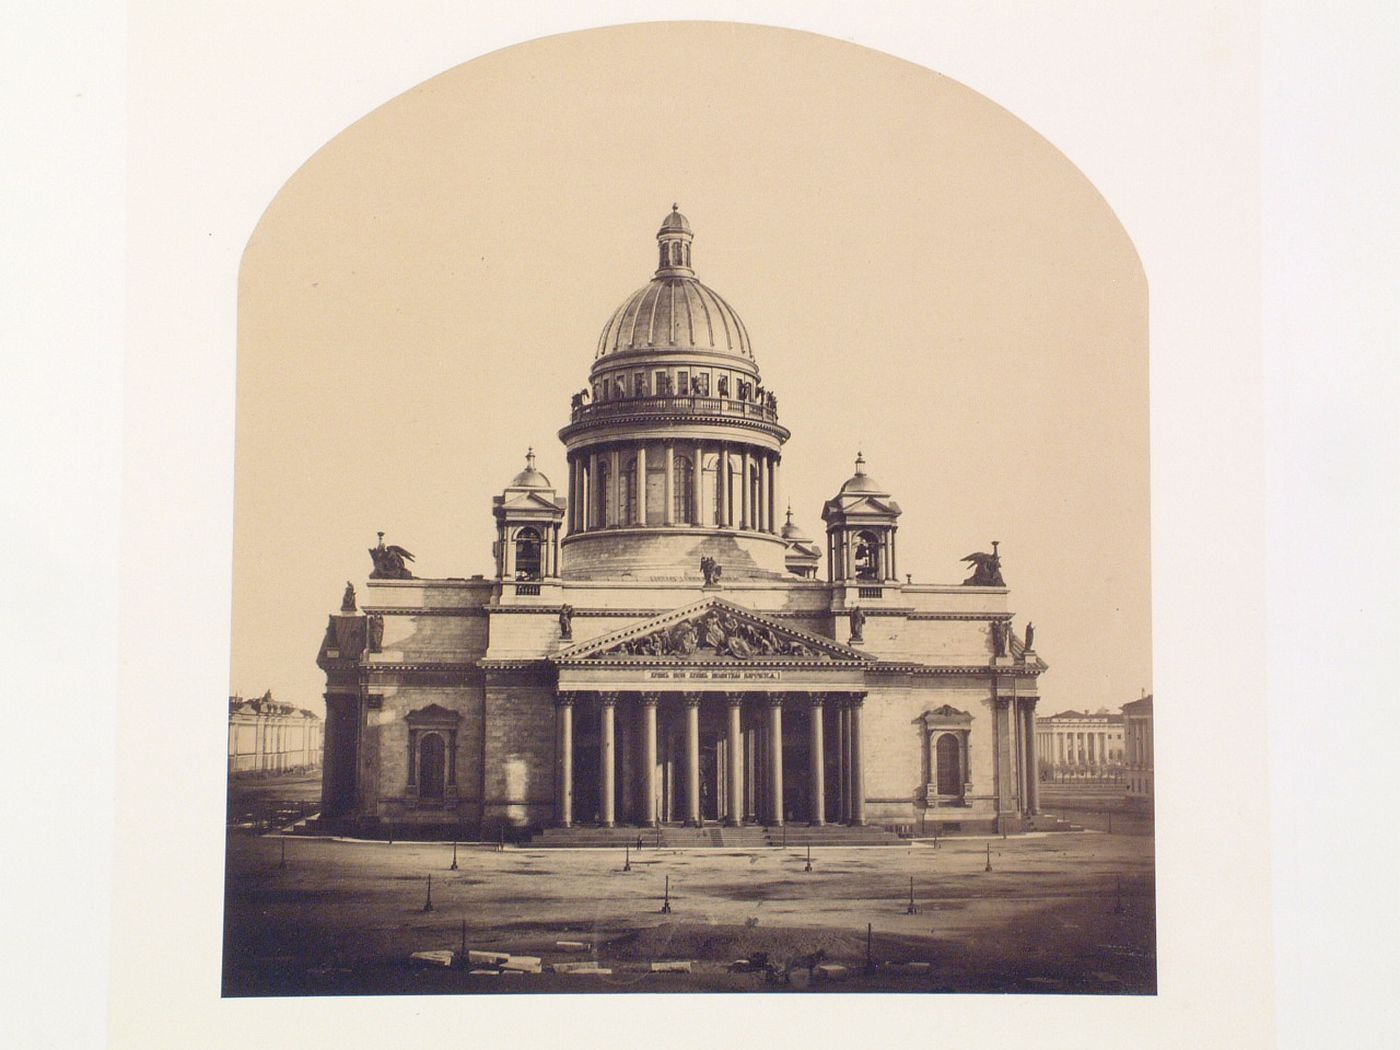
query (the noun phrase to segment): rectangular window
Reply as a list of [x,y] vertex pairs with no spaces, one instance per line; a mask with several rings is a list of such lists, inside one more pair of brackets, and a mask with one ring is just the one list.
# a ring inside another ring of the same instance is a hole
[[682,370],[677,373],[677,394],[684,396],[689,394],[689,372]]
[[669,393],[667,372],[658,370],[655,374],[655,379],[654,394],[657,396],[662,396]]
[[634,386],[633,397],[642,397],[646,395],[645,372],[639,371],[634,374]]

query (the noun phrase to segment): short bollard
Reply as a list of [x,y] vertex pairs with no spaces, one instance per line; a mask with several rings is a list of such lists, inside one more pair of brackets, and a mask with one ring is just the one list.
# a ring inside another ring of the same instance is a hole
[[804,870],[806,872],[812,872],[811,853],[811,846],[809,842],[807,847],[806,856],[806,862]]
[[989,872],[993,871],[991,861],[990,843],[988,843],[986,847],[986,862],[984,871]]
[[907,908],[907,914],[917,914],[918,910],[914,898],[914,879],[911,875],[909,887],[909,898]]
[[279,870],[285,870],[287,866],[286,859],[286,839],[284,836],[281,840],[281,850],[279,864]]
[[453,871],[459,870],[457,855],[457,844],[454,840],[453,847],[452,860],[449,869]]
[[431,873],[427,878],[427,894],[425,903],[422,909],[423,912],[432,912],[434,909],[432,902],[431,892],[432,884]]
[[669,874],[665,879],[665,890],[662,908],[661,909],[661,914],[670,914],[672,910],[669,898]]
[[498,852],[504,851],[504,827],[503,825],[499,828],[498,847]]
[[631,872],[630,857],[630,848],[628,844],[624,844],[625,858],[624,866],[622,870],[625,872]]
[[1124,915],[1126,910],[1123,902],[1122,891],[1122,880],[1120,875],[1116,880],[1116,902],[1114,910],[1114,914],[1119,915]]
[[466,923],[464,918],[461,922],[461,937],[460,958],[463,965],[467,965],[468,957],[466,930]]
[[872,924],[868,922],[867,930],[865,972],[869,974],[874,972],[874,967],[872,953]]

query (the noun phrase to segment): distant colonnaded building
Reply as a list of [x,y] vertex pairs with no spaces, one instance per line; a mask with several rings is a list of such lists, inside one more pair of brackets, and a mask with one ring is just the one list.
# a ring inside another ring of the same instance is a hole
[[314,712],[273,700],[270,689],[260,698],[246,699],[236,695],[229,697],[228,733],[228,771],[231,776],[259,773],[276,773],[316,769],[322,762],[322,720]]
[[1149,810],[1153,809],[1154,789],[1153,765],[1154,759],[1153,728],[1153,695],[1149,694],[1138,700],[1125,704],[1122,709],[1125,722],[1127,799],[1130,804]]
[[1100,779],[1121,774],[1123,762],[1123,715],[1101,711],[1093,713],[1070,710],[1037,719],[1039,769],[1042,778],[1059,780],[1081,778]]

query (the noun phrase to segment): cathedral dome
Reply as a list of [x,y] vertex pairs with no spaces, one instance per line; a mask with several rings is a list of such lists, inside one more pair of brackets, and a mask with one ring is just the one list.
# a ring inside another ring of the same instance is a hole
[[691,264],[692,231],[687,218],[673,207],[657,232],[660,264],[652,280],[632,294],[614,313],[600,335],[596,357],[637,349],[646,350],[694,349],[753,358],[748,333],[736,312],[720,295],[696,279]]

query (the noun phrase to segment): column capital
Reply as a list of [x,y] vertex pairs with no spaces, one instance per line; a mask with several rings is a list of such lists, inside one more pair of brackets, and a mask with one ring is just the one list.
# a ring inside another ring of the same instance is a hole
[[862,708],[867,694],[863,691],[858,692],[851,692],[846,694],[845,702],[847,707],[854,708]]
[[771,708],[782,709],[785,699],[784,693],[771,693],[765,695],[765,702]]
[[644,692],[640,694],[640,701],[643,706],[655,708],[659,703],[660,699],[660,694],[655,692]]
[[1008,696],[997,695],[994,700],[998,710],[1007,710],[1010,706],[1012,698]]
[[597,694],[600,703],[604,706],[613,707],[619,702],[619,693],[615,691],[604,691]]
[[685,704],[689,708],[698,708],[701,702],[702,694],[698,692],[688,692],[682,694]]
[[568,707],[573,706],[577,699],[578,694],[573,691],[561,691],[556,693],[555,700],[557,706]]
[[732,709],[742,709],[744,702],[744,698],[743,694],[735,693],[727,693],[726,698],[728,707]]
[[823,707],[827,699],[827,694],[820,692],[812,692],[807,695],[811,707],[818,708]]

